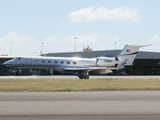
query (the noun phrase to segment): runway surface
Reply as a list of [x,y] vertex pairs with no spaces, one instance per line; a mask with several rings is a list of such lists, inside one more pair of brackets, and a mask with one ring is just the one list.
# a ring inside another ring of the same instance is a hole
[[50,120],[54,119],[55,120],[105,120],[123,120],[127,119],[134,120],[158,120],[160,117],[160,91],[115,91],[99,92],[96,91],[92,92],[17,92],[19,93],[13,92],[0,92],[0,119],[7,120]]
[[[23,78],[28,79],[32,78],[32,79],[36,78],[34,79],[45,79],[43,78],[48,79],[80,79],[75,75],[60,75],[46,76],[38,76],[34,75],[32,76],[0,76],[0,79],[8,78],[6,79],[10,78],[15,79],[19,79]],[[107,76],[90,76],[90,79],[103,79],[107,78],[122,79],[127,79],[125,78],[130,79],[160,79],[160,76],[109,76],[105,75]]]

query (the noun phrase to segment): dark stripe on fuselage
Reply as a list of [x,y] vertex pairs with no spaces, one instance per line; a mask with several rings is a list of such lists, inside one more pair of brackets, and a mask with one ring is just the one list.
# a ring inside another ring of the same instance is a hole
[[138,53],[139,52],[134,52],[136,53],[126,54],[119,54],[122,55],[134,55]]

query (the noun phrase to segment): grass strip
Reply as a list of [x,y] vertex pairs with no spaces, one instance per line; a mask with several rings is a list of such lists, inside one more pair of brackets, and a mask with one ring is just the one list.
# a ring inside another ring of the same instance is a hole
[[43,92],[64,91],[117,91],[122,90],[127,91],[134,91],[153,90],[160,90],[160,79],[117,79],[112,79],[106,78],[108,79],[92,79],[86,80],[64,79],[66,80],[58,79],[0,79],[0,91],[3,92]]

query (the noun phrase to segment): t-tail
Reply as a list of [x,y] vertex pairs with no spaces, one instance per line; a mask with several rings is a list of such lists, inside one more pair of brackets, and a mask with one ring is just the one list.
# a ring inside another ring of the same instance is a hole
[[122,51],[117,57],[118,59],[123,61],[127,59],[127,61],[125,65],[129,65],[127,66],[132,65],[133,65],[133,62],[138,52],[139,48],[147,46],[151,46],[149,45],[125,45],[123,50]]

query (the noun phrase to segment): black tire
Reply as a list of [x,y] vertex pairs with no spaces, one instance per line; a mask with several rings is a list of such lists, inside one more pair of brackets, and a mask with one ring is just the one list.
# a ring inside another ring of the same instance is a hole
[[85,78],[85,79],[89,79],[89,78],[88,74]]
[[79,79],[83,79],[83,78],[82,74],[80,77],[79,75]]

